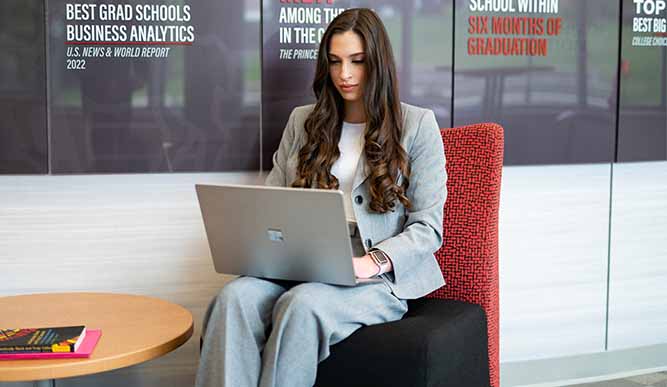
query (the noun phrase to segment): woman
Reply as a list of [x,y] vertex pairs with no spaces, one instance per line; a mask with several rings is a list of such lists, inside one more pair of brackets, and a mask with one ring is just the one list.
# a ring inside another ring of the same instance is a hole
[[327,28],[320,44],[313,90],[317,99],[316,104],[297,108],[292,112],[273,160],[274,166],[266,181],[268,185],[338,189],[344,190],[346,215],[357,222],[354,265],[355,274],[362,279],[380,275],[383,281],[352,287],[313,283],[292,284],[249,277],[238,278],[226,285],[210,305],[204,324],[205,337],[196,386],[313,386],[318,363],[328,356],[330,346],[340,342],[362,326],[397,320],[407,311],[407,300],[423,296],[443,285],[444,281],[433,253],[442,245],[442,218],[446,192],[443,147],[435,117],[431,111],[400,103],[393,55],[385,28],[376,14],[369,9],[350,9],[340,14]]

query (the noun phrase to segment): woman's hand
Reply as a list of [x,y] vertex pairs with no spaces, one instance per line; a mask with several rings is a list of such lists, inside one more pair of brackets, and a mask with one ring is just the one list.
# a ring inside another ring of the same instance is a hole
[[367,254],[362,257],[353,257],[353,265],[356,278],[370,278],[374,276],[379,273],[379,268],[377,264],[373,261],[371,257]]

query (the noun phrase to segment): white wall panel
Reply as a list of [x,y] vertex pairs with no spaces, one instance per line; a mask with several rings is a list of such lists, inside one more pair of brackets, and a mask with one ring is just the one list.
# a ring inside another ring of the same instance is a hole
[[504,168],[501,195],[500,219],[500,319],[501,362],[527,360],[604,351],[610,168],[609,164],[556,166],[517,166]]
[[[52,176],[9,176],[0,178],[0,295],[63,291],[107,291],[154,295],[183,305],[193,313],[198,338],[202,315],[209,300],[229,278],[213,271],[193,186],[197,183],[258,183],[262,178],[254,174],[174,174],[162,175]],[[604,351],[610,165],[572,165],[568,166],[510,167],[504,168],[500,218],[501,329],[501,361],[506,363]],[[667,162],[615,165],[612,259],[610,349],[655,343],[665,339],[667,288],[663,285],[667,272],[664,232],[667,213],[663,200],[667,195]],[[183,347],[161,359],[125,369],[99,375],[62,380],[58,385],[73,386],[91,384],[107,386],[124,384],[130,386],[191,385],[198,359],[196,338]]]
[[38,292],[89,291],[133,293],[159,297],[182,305],[192,312],[195,323],[194,337],[182,347],[163,358],[125,369],[102,374],[61,380],[57,386],[95,385],[100,386],[192,386],[198,359],[198,341],[203,313],[209,301],[230,277],[214,273],[194,188],[195,183],[238,183],[251,184],[263,181],[257,173],[231,174],[101,175],[89,176],[24,176],[0,177],[0,267],[0,296]]
[[667,161],[616,164],[614,168],[613,185],[611,236],[610,308],[609,325],[609,350],[664,343],[667,343]]

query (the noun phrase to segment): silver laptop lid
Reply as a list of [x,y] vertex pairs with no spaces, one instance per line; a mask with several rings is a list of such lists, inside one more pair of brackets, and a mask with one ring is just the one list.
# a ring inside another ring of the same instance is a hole
[[329,190],[258,186],[224,185],[195,185],[216,272],[231,274],[300,281],[312,281],[351,286],[356,284],[352,262],[352,249],[343,204],[343,192]]

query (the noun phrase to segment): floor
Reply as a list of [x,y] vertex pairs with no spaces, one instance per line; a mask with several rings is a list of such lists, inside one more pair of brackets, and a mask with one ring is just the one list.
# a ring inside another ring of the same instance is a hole
[[603,382],[577,385],[576,387],[667,387],[667,372],[657,373],[637,376],[624,379],[614,380]]

